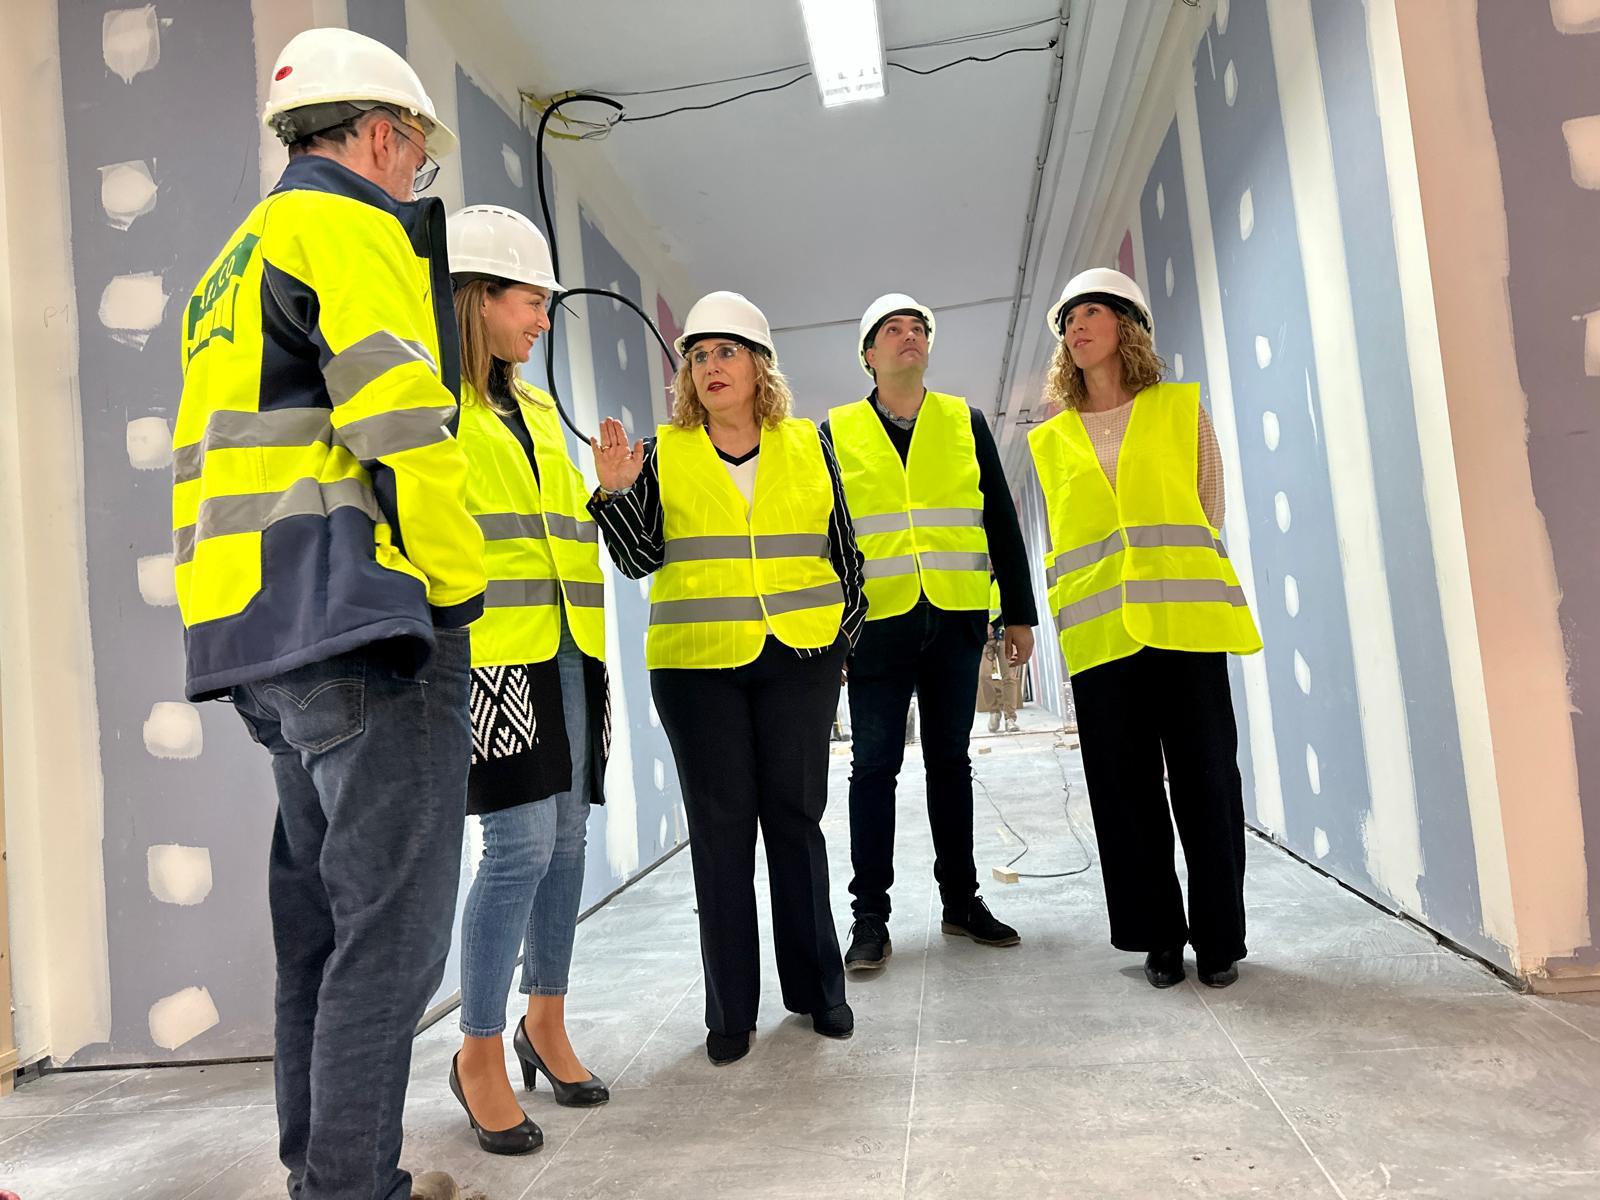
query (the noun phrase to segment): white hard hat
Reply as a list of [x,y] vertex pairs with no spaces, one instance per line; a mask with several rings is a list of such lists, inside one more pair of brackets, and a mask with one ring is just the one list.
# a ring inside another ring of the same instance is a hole
[[550,249],[544,236],[528,217],[517,211],[497,205],[474,205],[462,209],[448,218],[447,227],[449,268],[452,275],[490,276],[547,289],[556,292],[564,290],[554,276]]
[[927,332],[930,351],[934,341],[934,321],[932,311],[908,295],[900,293],[890,293],[879,297],[869,305],[861,318],[858,341],[858,357],[863,368],[870,376],[872,372],[866,360],[869,338],[875,336],[878,327],[889,317],[898,313],[916,314],[922,318]]
[[1047,321],[1051,334],[1059,339],[1062,335],[1062,321],[1065,313],[1076,304],[1086,299],[1100,299],[1106,301],[1110,307],[1124,311],[1153,334],[1153,318],[1143,292],[1133,279],[1120,271],[1108,268],[1091,268],[1080,273],[1069,281],[1058,300],[1049,310]]
[[717,291],[704,296],[694,304],[687,314],[682,335],[676,339],[675,348],[680,355],[684,354],[691,343],[704,337],[723,336],[758,346],[774,357],[776,353],[767,317],[743,295],[729,291]]
[[321,130],[298,128],[289,113],[313,106],[344,104],[363,106],[386,105],[418,118],[426,131],[425,142],[428,153],[438,160],[453,152],[458,142],[454,133],[439,121],[433,104],[414,71],[404,58],[380,42],[345,28],[309,28],[293,37],[276,60],[262,122],[287,142]]

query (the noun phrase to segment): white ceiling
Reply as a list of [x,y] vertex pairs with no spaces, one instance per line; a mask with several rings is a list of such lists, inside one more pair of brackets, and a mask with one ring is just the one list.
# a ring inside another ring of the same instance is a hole
[[[621,125],[592,146],[610,161],[700,292],[724,287],[744,293],[767,312],[802,415],[820,417],[830,405],[860,397],[871,384],[855,359],[856,324],[865,305],[884,291],[907,291],[936,311],[936,340],[928,383],[994,413],[1054,55],[1045,51],[955,66],[929,78],[890,68],[884,99],[824,111],[812,80],[713,109]],[[584,89],[620,96],[633,118],[687,104],[704,104],[789,79],[787,74],[661,95],[621,97],[634,92],[809,63],[803,25],[796,0],[586,0],[505,4],[505,13],[544,65],[540,91]],[[1049,42],[1064,8],[1072,10],[1061,104],[1100,109],[1102,96],[1075,96],[1084,85],[1104,89],[1106,72],[1081,69],[1087,27],[1099,24],[1101,53],[1111,53],[1123,23],[1120,0],[986,0],[982,5],[929,0],[878,0],[888,58],[924,69],[961,58]],[[1054,182],[1071,148],[1063,135],[1052,146],[1046,202],[1071,210],[1080,180]],[[903,46],[1038,21],[1051,22],[982,41],[895,51]]]

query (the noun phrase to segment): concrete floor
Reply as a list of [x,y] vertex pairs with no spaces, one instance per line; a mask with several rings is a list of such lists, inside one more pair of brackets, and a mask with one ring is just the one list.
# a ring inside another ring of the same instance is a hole
[[[615,1090],[611,1105],[584,1113],[557,1108],[545,1091],[525,1099],[548,1142],[525,1160],[480,1154],[445,1078],[458,1037],[452,1016],[418,1038],[407,1118],[406,1164],[453,1171],[471,1193],[495,1200],[535,1197],[703,1197],[1204,1196],[1535,1198],[1600,1196],[1600,998],[1530,998],[1262,841],[1250,839],[1250,957],[1231,990],[1148,988],[1137,958],[1108,947],[1098,872],[1001,886],[987,872],[1016,853],[980,789],[976,825],[982,888],[997,914],[1020,928],[1021,947],[989,950],[938,933],[921,779],[903,785],[893,960],[883,975],[850,985],[858,1031],[850,1042],[827,1041],[781,1009],[768,950],[767,991],[755,1047],[744,1062],[714,1070],[703,1055],[703,1001],[688,855],[681,853],[580,926],[570,1007],[573,1042]],[[275,1154],[270,1070],[264,1064],[227,1067],[53,1074],[0,1101],[0,1184],[29,1200],[279,1197],[285,1193]],[[1063,779],[1072,780],[1072,813],[1087,837],[1089,824],[1077,755],[1032,711],[1024,714],[1025,734],[976,738],[975,772],[1032,849],[1018,869],[1063,872],[1085,861],[1062,816]],[[837,747],[827,823],[841,939],[848,924],[847,753]]]

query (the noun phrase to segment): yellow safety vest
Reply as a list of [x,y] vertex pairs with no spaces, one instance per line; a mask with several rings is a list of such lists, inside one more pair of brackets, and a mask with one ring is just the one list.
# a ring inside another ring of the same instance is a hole
[[688,430],[663,425],[658,433],[656,452],[664,519],[665,560],[653,583],[646,659],[648,668],[727,668],[748,664],[760,655],[768,632],[793,648],[826,648],[839,635],[844,605],[843,588],[830,558],[828,533],[834,493],[815,424],[793,417],[762,431],[753,503],[748,506],[703,428]]
[[870,398],[830,409],[829,424],[854,528],[863,557],[869,622],[910,612],[923,593],[938,608],[951,611],[984,610],[989,598],[988,547],[983,521],[983,497],[969,410],[964,399],[929,391],[924,398],[904,463],[886,432]]
[[1046,501],[1051,547],[1045,557],[1046,581],[1067,668],[1073,674],[1128,656],[1145,646],[1186,651],[1253,653],[1263,648],[1243,591],[1216,531],[1206,520],[1196,488],[1199,385],[1159,384],[1138,393],[1119,457],[1117,488],[1113,491],[1078,412],[1067,409],[1029,434],[1030,448]]
[[555,405],[547,393],[520,382],[515,385],[520,410],[532,438],[539,470],[536,479],[521,441],[465,381],[458,437],[468,457],[467,504],[484,536],[487,583],[484,615],[469,626],[474,667],[543,662],[555,655],[559,640],[558,605],[562,605],[575,642],[587,656],[604,661],[604,583],[600,565],[598,528],[587,512],[585,479],[569,457]]
[[991,581],[989,597],[989,619],[992,624],[1001,617],[1001,605],[998,581]]

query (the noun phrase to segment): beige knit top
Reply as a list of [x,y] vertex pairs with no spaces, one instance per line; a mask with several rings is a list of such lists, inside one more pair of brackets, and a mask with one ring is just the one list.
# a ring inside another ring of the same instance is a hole
[[[1197,486],[1202,509],[1213,528],[1221,530],[1225,513],[1223,465],[1213,426],[1205,407],[1199,409]],[[1080,410],[1080,416],[1108,481],[1114,491],[1116,487],[1117,461],[1133,410],[1133,401],[1112,409],[1096,412]]]

